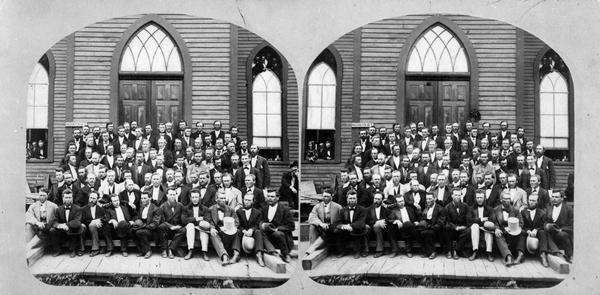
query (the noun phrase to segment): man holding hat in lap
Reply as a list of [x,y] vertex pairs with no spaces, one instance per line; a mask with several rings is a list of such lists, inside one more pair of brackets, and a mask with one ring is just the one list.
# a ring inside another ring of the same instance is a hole
[[77,244],[80,240],[83,228],[81,226],[81,208],[73,203],[73,192],[68,188],[63,191],[63,204],[55,210],[55,215],[53,219],[53,223],[49,231],[51,244],[55,252],[53,256],[57,256],[61,254],[61,245],[64,240],[68,238],[68,247],[71,252],[70,257],[74,257],[78,254],[83,254],[82,252],[78,253],[76,251]]
[[157,229],[161,221],[161,211],[155,204],[151,202],[150,196],[148,192],[142,192],[140,196],[140,206],[134,223],[132,229],[137,239],[136,240],[139,252],[138,256],[143,256],[147,259],[151,257],[152,251],[149,240],[153,239],[158,242],[158,234]]
[[452,201],[446,205],[445,210],[447,218],[444,230],[444,246],[447,253],[447,258],[450,259],[452,258],[457,259],[459,258],[457,251],[462,251],[466,242],[468,241],[470,233],[470,229],[467,222],[467,215],[470,208],[465,203],[461,202],[462,196],[462,192],[460,188],[454,188],[452,191]]
[[548,267],[547,255],[548,245],[547,234],[545,230],[546,218],[546,212],[542,209],[537,208],[538,194],[534,193],[529,196],[528,203],[528,209],[521,211],[523,222],[523,232],[527,234],[527,249],[531,254],[540,253],[541,262],[544,267]]
[[[227,199],[223,190],[218,190],[217,195],[216,204],[211,206],[207,214],[207,218],[210,224],[210,240],[223,266],[238,262],[240,258],[240,251],[239,247],[240,243],[237,228],[239,224],[238,217],[234,210],[226,204]],[[233,257],[229,260],[229,253],[233,252]]]
[[197,231],[200,236],[200,241],[202,254],[205,261],[209,260],[207,255],[210,229],[210,224],[206,219],[209,212],[208,208],[204,206],[200,203],[200,199],[201,191],[195,189],[190,192],[190,204],[184,208],[181,219],[183,224],[185,225],[185,232],[178,232],[173,239],[173,247],[177,249],[179,244],[183,239],[181,238],[185,235],[187,242],[188,252],[183,259],[188,260],[192,258],[196,234]]
[[263,223],[261,225],[261,229],[264,235],[266,247],[267,249],[271,248],[269,244],[280,250],[282,259],[287,263],[291,262],[291,257],[289,254],[293,246],[293,241],[292,232],[295,227],[294,219],[289,208],[283,204],[279,204],[279,197],[278,192],[271,190],[267,193],[266,200],[267,205],[262,208]]
[[105,256],[108,257],[112,255],[114,246],[113,243],[113,234],[120,238],[122,255],[126,258],[128,256],[127,249],[127,244],[131,233],[130,228],[134,222],[129,212],[129,208],[125,205],[121,205],[119,197],[117,194],[110,194],[111,206],[106,211],[104,226],[104,234],[107,246],[107,252]]
[[[494,232],[496,244],[504,260],[505,265],[508,266],[521,263],[524,255],[525,247],[525,237],[522,233],[521,227],[523,223],[522,216],[517,208],[512,207],[512,203],[511,194],[507,191],[503,191],[501,195],[501,204],[494,209],[496,220],[496,228]],[[517,258],[513,261],[514,253],[518,254]]]
[[263,241],[263,235],[260,229],[260,224],[262,220],[262,212],[259,210],[253,207],[254,195],[247,193],[243,199],[243,207],[238,209],[236,212],[239,222],[238,238],[241,244],[238,248],[243,249],[247,254],[256,253],[257,263],[262,267],[266,266],[263,259],[264,244]]
[[480,231],[483,231],[484,235],[484,239],[486,247],[487,258],[491,263],[494,259],[492,254],[493,238],[493,233],[495,229],[495,225],[492,221],[494,218],[494,212],[491,207],[484,205],[485,201],[485,190],[479,188],[475,193],[475,203],[469,212],[467,219],[470,224],[471,237],[471,241],[473,249],[473,252],[469,259],[471,261],[476,259],[479,247],[480,237]]
[[546,217],[548,222],[545,227],[548,237],[548,246],[550,252],[556,254],[560,253],[559,249],[564,250],[564,255],[562,255],[567,262],[571,263],[573,252],[572,244],[573,226],[573,210],[567,204],[563,202],[564,198],[564,192],[552,192],[551,200],[552,206],[548,211]]

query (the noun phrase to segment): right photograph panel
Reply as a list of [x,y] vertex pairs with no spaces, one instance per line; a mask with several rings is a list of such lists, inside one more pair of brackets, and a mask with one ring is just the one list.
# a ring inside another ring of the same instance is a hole
[[408,287],[546,288],[557,284],[569,275],[573,255],[574,88],[568,65],[548,44],[522,29],[500,21],[463,15],[436,15],[404,16],[375,22],[353,30],[323,49],[313,62],[304,81],[300,206],[301,210],[301,265],[313,280],[326,285],[362,285]]

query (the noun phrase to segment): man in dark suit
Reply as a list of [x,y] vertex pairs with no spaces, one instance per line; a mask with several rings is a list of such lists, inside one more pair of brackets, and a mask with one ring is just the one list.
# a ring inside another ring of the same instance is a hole
[[177,196],[175,188],[169,188],[167,192],[167,201],[160,205],[159,209],[161,216],[162,223],[159,226],[159,243],[162,251],[161,256],[164,258],[168,257],[174,259],[173,250],[175,250],[173,243],[168,244],[168,240],[181,231],[185,235],[185,229],[183,226],[181,217],[184,209],[183,205],[177,201]]
[[146,259],[150,258],[152,254],[152,250],[150,244],[150,239],[159,240],[157,229],[161,221],[161,213],[158,207],[150,201],[150,197],[147,192],[142,192],[140,198],[140,206],[133,225],[132,230],[136,238],[136,243],[139,249],[138,256],[142,256]]
[[239,243],[238,248],[242,250],[242,242],[245,237],[254,239],[254,248],[252,251],[256,254],[257,263],[262,267],[266,266],[265,265],[263,257],[264,245],[264,239],[262,231],[260,229],[260,225],[263,220],[262,211],[253,207],[254,196],[250,194],[246,194],[243,198],[243,207],[238,209],[236,212],[239,221],[238,234]]
[[184,259],[188,260],[192,258],[196,235],[196,231],[199,233],[202,255],[204,260],[208,262],[208,248],[210,228],[210,223],[206,220],[208,219],[207,215],[210,213],[208,208],[201,204],[200,191],[194,189],[190,194],[190,203],[184,208],[181,219],[183,224],[185,225],[185,232],[180,231],[176,233],[173,239],[173,248],[177,249],[179,245],[183,240],[184,235],[187,242],[187,247],[188,251]]
[[120,149],[121,145],[125,144],[126,145],[129,147],[130,145],[128,137],[125,136],[125,128],[122,126],[118,126],[117,129],[117,133],[118,133],[113,142],[114,150],[116,150],[120,151]]
[[200,191],[201,202],[203,206],[210,207],[216,203],[216,197],[217,190],[215,186],[209,185],[209,174],[205,171],[201,171],[198,175],[199,181],[199,185],[195,188]]
[[452,201],[445,208],[447,218],[444,233],[444,247],[447,252],[446,258],[451,259],[451,258],[458,259],[459,257],[456,251],[464,251],[464,244],[468,241],[470,234],[470,229],[467,222],[467,216],[469,211],[469,207],[465,203],[461,202],[462,194],[461,189],[452,189]]
[[96,179],[96,175],[90,173],[86,175],[86,180],[85,185],[84,185],[78,190],[78,194],[76,198],[75,202],[79,207],[87,205],[89,202],[88,197],[91,192],[95,190]]
[[122,205],[127,206],[131,217],[132,216],[135,216],[140,205],[141,194],[140,190],[135,189],[135,185],[133,180],[129,179],[125,181],[125,190],[121,191],[118,196]]
[[262,189],[269,188],[271,180],[271,176],[269,167],[268,162],[263,156],[258,155],[259,149],[257,145],[253,144],[250,148],[250,157],[251,155],[250,162],[252,167],[256,168],[259,172],[257,176],[257,184],[260,184],[259,188]]
[[66,189],[63,193],[63,204],[56,209],[54,218],[49,233],[51,245],[55,252],[53,256],[62,255],[61,246],[64,240],[68,240],[68,247],[71,252],[70,257],[80,256],[83,255],[83,250],[81,246],[78,252],[76,252],[77,245],[81,240],[81,234],[83,233],[83,229],[81,226],[81,208],[77,205],[73,204],[73,194],[70,189]]
[[269,243],[281,251],[281,257],[285,262],[289,263],[291,260],[290,252],[293,247],[293,242],[292,231],[294,230],[295,226],[294,220],[289,207],[279,203],[279,194],[275,191],[268,191],[266,198],[266,205],[262,206],[262,212],[263,222],[261,225],[261,230],[264,234],[266,249],[270,250]]
[[536,157],[536,167],[547,172],[547,179],[546,186],[542,185],[542,187],[548,190],[552,190],[556,184],[556,174],[553,161],[548,157],[544,155],[545,148],[542,146],[544,145],[538,144],[535,151]]
[[184,184],[185,179],[184,175],[186,175],[181,171],[176,171],[174,174],[176,193],[177,191],[177,201],[181,203],[185,206],[189,205],[190,202],[191,184],[189,185]]
[[114,246],[113,241],[113,234],[120,238],[122,255],[126,257],[128,256],[127,247],[128,241],[131,237],[131,227],[134,221],[129,212],[129,208],[125,205],[121,205],[118,195],[112,194],[110,197],[111,205],[106,210],[103,229],[104,229],[104,235],[107,246],[106,258],[112,255]]
[[523,232],[527,234],[528,237],[537,238],[539,241],[539,246],[536,252],[540,253],[541,262],[544,267],[548,267],[547,255],[548,249],[548,237],[545,230],[546,218],[547,218],[545,209],[537,209],[538,194],[531,194],[528,199],[528,208],[521,211],[523,222]]
[[144,185],[144,178],[146,173],[150,173],[152,172],[152,168],[144,162],[144,155],[141,153],[137,153],[135,157],[135,163],[130,169],[132,173],[132,177],[135,183],[140,187]]
[[219,138],[225,139],[224,138],[224,134],[226,133],[221,130],[222,124],[220,121],[217,120],[213,122],[213,131],[210,132],[211,140],[211,141],[213,145],[216,143],[216,139]]
[[100,254],[99,239],[99,235],[98,231],[101,229],[103,230],[105,215],[105,209],[98,204],[97,203],[99,197],[98,193],[94,191],[89,194],[89,203],[81,209],[82,213],[82,227],[87,229],[92,241],[92,245],[91,249],[90,258]]
[[410,190],[404,194],[404,206],[414,207],[419,213],[425,206],[426,201],[425,198],[425,191],[421,190],[419,182],[416,180],[412,180],[409,182]]
[[368,229],[366,226],[366,222],[367,210],[363,207],[357,204],[357,192],[354,190],[350,190],[347,194],[346,204],[340,211],[340,217],[334,225],[334,233],[337,239],[338,257],[343,257],[346,253],[345,248],[348,243],[352,245],[354,252],[354,258],[358,259],[361,255],[366,258],[367,254],[366,250],[361,253],[360,249],[365,240]]
[[437,186],[433,190],[434,199],[439,205],[444,207],[451,202],[452,202],[452,194],[447,184],[447,178],[445,174],[441,173],[437,175]]
[[251,175],[255,176],[256,187],[260,187],[259,180],[260,182],[260,178],[258,177],[259,173],[258,169],[251,166],[250,159],[250,154],[243,154],[240,158],[242,163],[242,167],[238,169],[235,173],[234,178],[234,186],[242,191],[245,186],[245,182],[246,176]]
[[396,198],[396,204],[392,208],[388,216],[388,220],[389,226],[388,233],[390,237],[392,249],[392,253],[390,257],[395,257],[400,254],[397,244],[398,238],[405,240],[406,244],[405,250],[408,257],[412,258],[412,245],[417,236],[416,228],[415,227],[418,223],[419,216],[415,207],[405,205],[405,197],[398,195]]
[[422,211],[420,219],[421,219],[420,225],[416,228],[423,242],[423,257],[429,257],[429,259],[435,259],[436,255],[435,246],[435,242],[441,240],[446,217],[445,214],[444,207],[436,203],[433,193],[427,193],[425,197],[426,202],[426,206]]
[[[211,242],[223,266],[238,262],[240,258],[239,237],[238,232],[239,220],[235,211],[226,204],[227,199],[223,191],[218,191],[216,203],[210,207],[207,214],[210,225],[210,236]],[[226,218],[230,218],[234,220],[233,228],[228,229],[225,225]]]
[[547,211],[551,209],[552,205],[550,197],[548,191],[540,186],[540,182],[541,176],[538,174],[533,174],[530,179],[530,187],[526,191],[528,196],[535,193],[538,197],[537,208]]
[[149,195],[151,199],[151,202],[155,204],[156,206],[160,206],[167,201],[165,188],[161,185],[162,176],[157,173],[153,173],[155,174],[152,174],[151,182],[151,186],[146,189],[146,191]]
[[[384,248],[383,245],[384,240],[384,236],[389,236],[387,233],[387,219],[389,215],[389,210],[382,205],[383,198],[383,194],[377,191],[373,196],[373,204],[369,207],[367,209],[366,225],[370,232],[371,228],[375,236],[376,240],[376,248],[374,258],[382,257],[383,253]],[[390,239],[391,244],[396,242]]]
[[485,243],[487,256],[488,261],[492,262],[494,260],[492,255],[493,237],[493,233],[484,229],[484,223],[489,221],[493,223],[494,215],[493,209],[485,204],[485,191],[482,189],[478,189],[475,193],[475,203],[468,212],[467,219],[467,223],[470,224],[471,241],[473,252],[469,259],[471,261],[476,259],[478,253],[481,234],[481,230],[485,232],[483,234]]
[[567,262],[571,263],[573,252],[572,242],[573,230],[573,210],[564,201],[564,194],[561,192],[553,192],[551,197],[552,207],[548,209],[546,219],[548,223],[545,225],[545,229],[548,235],[548,244],[549,252],[555,254],[562,253],[558,250],[564,250],[564,255],[561,254]]
[[240,190],[242,193],[242,195],[247,195],[245,194],[251,193],[254,197],[254,202],[253,204],[255,208],[260,209],[265,205],[265,198],[263,190],[259,189],[256,185],[255,187],[255,182],[256,178],[254,174],[250,174],[245,177],[244,186]]
[[[508,222],[509,217],[518,219],[519,229],[522,227],[523,221],[522,216],[518,210],[512,206],[511,195],[507,190],[501,193],[501,204],[494,208],[494,213],[496,228],[494,234],[494,238],[499,251],[501,254],[506,266],[510,266],[514,264],[519,264],[523,258],[525,249],[525,237],[522,233],[522,231],[509,231]],[[516,260],[512,260],[516,252],[518,254]]]
[[508,123],[505,121],[501,121],[500,124],[500,130],[497,134],[497,139],[498,143],[502,143],[504,139],[509,139],[510,141],[511,133],[511,132],[507,130],[508,128]]
[[281,201],[287,202],[290,208],[299,208],[298,199],[299,180],[298,177],[298,161],[293,161],[290,165],[290,170],[286,172],[282,175],[281,185],[279,189],[279,193],[281,197]]

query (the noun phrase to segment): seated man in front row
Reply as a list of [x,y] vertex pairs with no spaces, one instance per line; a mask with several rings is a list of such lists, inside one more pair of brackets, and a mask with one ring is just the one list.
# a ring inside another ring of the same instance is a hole
[[[207,214],[207,218],[210,224],[210,240],[223,266],[238,262],[240,258],[239,239],[237,232],[229,232],[224,228],[225,224],[224,222],[226,217],[233,218],[236,229],[239,225],[238,215],[227,204],[227,198],[223,190],[218,190],[217,195],[216,204],[211,206]],[[234,253],[231,259],[230,261],[230,253]]]
[[470,208],[465,203],[461,202],[462,196],[462,192],[460,188],[456,188],[452,190],[452,201],[445,206],[446,218],[446,223],[444,231],[444,247],[447,252],[447,257],[448,259],[452,258],[457,259],[459,258],[457,251],[464,251],[464,246],[468,240],[470,235],[470,229],[467,222],[467,215]]
[[483,232],[487,256],[488,261],[492,262],[494,259],[492,254],[493,238],[493,232],[489,231],[485,228],[487,224],[495,228],[495,224],[492,222],[495,220],[494,211],[491,207],[485,205],[485,190],[479,188],[475,193],[475,204],[470,210],[467,216],[468,223],[470,224],[471,241],[473,252],[469,259],[471,261],[476,259],[478,252],[481,235],[481,230]]
[[58,207],[56,204],[48,200],[48,195],[45,189],[41,189],[38,194],[38,200],[29,207],[25,215],[26,235],[26,242],[31,241],[33,237],[37,235],[42,240],[48,239],[50,230],[55,218],[55,212]]
[[[545,227],[548,235],[548,252],[555,254],[561,254],[567,262],[571,263],[573,252],[572,242],[573,232],[573,210],[567,204],[563,202],[565,193],[557,191],[552,193],[551,198],[552,207],[548,210],[546,218],[548,222]],[[564,250],[564,255],[559,251]]]
[[345,248],[347,244],[351,244],[354,251],[354,258],[366,257],[367,255],[366,249],[361,252],[361,246],[363,246],[368,230],[366,223],[367,210],[363,207],[357,204],[357,193],[353,188],[347,192],[347,205],[342,208],[340,212],[340,216],[337,222],[333,224],[334,228],[334,233],[337,240],[338,253],[337,257],[343,257],[346,253]]
[[406,241],[405,250],[408,258],[412,258],[412,246],[413,242],[416,238],[417,234],[415,226],[418,225],[419,217],[415,206],[405,206],[405,197],[401,195],[396,195],[396,204],[391,209],[388,219],[390,226],[388,230],[392,246],[392,253],[390,257],[396,257],[399,253],[398,245],[397,244],[398,238]]
[[141,192],[140,199],[139,210],[132,229],[135,236],[139,252],[138,256],[143,256],[147,259],[151,257],[152,251],[150,244],[150,239],[153,239],[158,242],[158,234],[157,229],[160,223],[161,217],[160,208],[150,201],[150,196],[148,192]]
[[322,201],[313,207],[308,217],[309,229],[309,241],[312,245],[319,237],[326,243],[330,243],[334,238],[333,234],[334,230],[333,224],[337,223],[340,216],[339,212],[342,208],[342,206],[332,200],[333,193],[331,189],[329,187],[323,191],[322,197]]
[[56,209],[52,225],[49,231],[50,238],[52,247],[55,252],[52,256],[62,255],[61,246],[64,240],[68,238],[68,247],[71,252],[70,256],[75,257],[78,253],[81,257],[82,253],[81,249],[77,254],[76,249],[79,245],[83,228],[81,226],[81,208],[73,203],[73,192],[68,188],[63,191],[63,204]]
[[190,192],[190,204],[184,208],[182,216],[182,224],[185,224],[185,235],[187,242],[188,252],[184,259],[187,260],[192,258],[196,234],[197,231],[199,233],[201,249],[203,258],[206,262],[209,260],[207,255],[208,251],[209,236],[210,230],[210,224],[207,220],[207,216],[209,212],[208,208],[201,204],[200,195],[200,190],[195,189]]
[[129,207],[120,204],[120,200],[117,194],[110,194],[111,206],[106,209],[105,221],[103,226],[105,239],[107,244],[107,251],[105,255],[107,258],[113,254],[113,234],[120,238],[122,255],[126,258],[128,256],[127,247],[128,241],[131,236],[131,227],[135,221],[129,212]]
[[91,250],[90,257],[94,257],[104,251],[104,248],[101,252],[99,245],[99,231],[104,230],[103,228],[105,220],[105,210],[98,202],[99,198],[99,194],[93,190],[89,195],[88,200],[89,203],[81,209],[82,211],[82,227],[86,228],[91,238],[92,242],[92,246]]
[[263,222],[261,225],[261,231],[263,232],[265,240],[265,247],[269,252],[273,252],[273,246],[281,251],[281,258],[288,264],[291,260],[290,252],[293,247],[293,241],[292,232],[295,227],[294,219],[291,213],[290,208],[282,204],[279,204],[279,193],[275,191],[268,191],[266,198],[267,205],[262,207]]
[[[239,242],[238,249],[244,249],[249,255],[253,252],[256,253],[257,263],[263,268],[265,265],[263,257],[264,247],[264,239],[262,231],[260,229],[260,224],[263,219],[261,210],[257,209],[253,207],[254,195],[250,193],[244,196],[242,204],[244,206],[236,211],[239,222],[238,238]],[[254,249],[247,249],[243,247],[242,243],[244,239],[250,239],[251,237],[254,241]]]
[[[514,264],[519,264],[523,259],[525,248],[525,239],[521,232],[521,227],[523,223],[521,214],[518,209],[513,207],[512,204],[511,194],[507,191],[503,191],[501,194],[501,204],[494,208],[495,218],[496,218],[495,241],[506,266],[510,266]],[[509,218],[515,221],[511,228],[509,226]],[[513,259],[515,252],[517,256],[516,260]]]
[[[367,226],[371,232],[372,229],[376,239],[376,248],[374,256],[376,258],[380,257],[384,254],[383,251],[384,249],[383,244],[384,240],[384,236],[388,235],[387,219],[390,213],[390,210],[383,206],[383,194],[378,191],[373,195],[373,204],[367,208],[367,216],[366,220]],[[392,243],[392,249],[395,241],[390,238],[390,242]]]

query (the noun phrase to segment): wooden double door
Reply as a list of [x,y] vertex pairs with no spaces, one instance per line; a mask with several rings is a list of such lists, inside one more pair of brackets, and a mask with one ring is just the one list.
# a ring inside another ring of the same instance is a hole
[[406,98],[408,101],[407,122],[424,122],[426,127],[437,123],[442,131],[444,129],[443,124],[458,122],[463,124],[468,116],[469,100],[469,81],[445,81],[433,80],[427,81],[422,80],[418,81],[406,81]]
[[126,122],[137,121],[139,126],[143,126],[150,122],[155,129],[158,123],[167,122],[174,122],[175,125],[183,116],[182,108],[183,104],[182,97],[182,80],[120,80],[119,96],[120,106],[119,123]]

